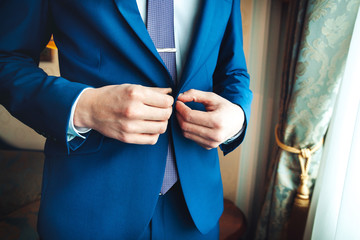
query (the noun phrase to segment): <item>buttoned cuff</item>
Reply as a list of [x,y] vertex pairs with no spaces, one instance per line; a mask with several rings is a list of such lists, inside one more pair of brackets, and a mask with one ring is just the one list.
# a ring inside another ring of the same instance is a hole
[[229,139],[222,143],[223,144],[229,144],[233,142],[235,140],[242,134],[245,129],[246,123],[245,125],[245,121],[240,131],[235,135]]

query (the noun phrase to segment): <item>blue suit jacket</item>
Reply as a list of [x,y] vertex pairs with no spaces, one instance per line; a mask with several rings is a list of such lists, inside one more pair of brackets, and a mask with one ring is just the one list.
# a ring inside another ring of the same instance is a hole
[[[168,73],[148,34],[140,15],[135,0],[86,0],[82,1],[62,0],[2,0],[0,6],[0,102],[16,117],[46,137],[44,174],[42,196],[38,228],[43,239],[101,239],[136,238],[149,222],[153,213],[161,186],[164,172],[168,141],[172,138],[182,188],[188,208],[196,226],[202,232],[207,232],[218,221],[223,209],[223,195],[217,150],[205,150],[194,142],[183,137],[177,121],[173,113],[167,132],[161,135],[155,146],[128,144],[108,138],[93,130],[84,141],[65,141],[71,106],[83,88],[126,83],[140,84],[145,86],[172,87],[175,99],[179,93],[192,89],[214,92],[242,107],[248,121],[252,96],[243,50],[240,5],[239,0],[204,0],[202,9],[195,27],[196,31],[179,85],[174,86]],[[52,33],[59,50],[61,77],[49,76],[37,67],[40,52],[49,40]],[[225,154],[231,151],[240,144],[243,138],[243,134],[231,144],[221,147]]]

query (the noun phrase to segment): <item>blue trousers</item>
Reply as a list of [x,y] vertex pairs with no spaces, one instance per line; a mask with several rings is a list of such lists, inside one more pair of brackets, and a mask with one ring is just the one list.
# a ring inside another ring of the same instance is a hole
[[191,217],[186,205],[179,182],[177,183],[164,195],[159,196],[159,199],[154,214],[150,223],[140,239],[153,240],[177,240],[175,239],[184,240],[212,240],[219,239],[219,224],[217,223],[211,231],[204,235],[198,231]]

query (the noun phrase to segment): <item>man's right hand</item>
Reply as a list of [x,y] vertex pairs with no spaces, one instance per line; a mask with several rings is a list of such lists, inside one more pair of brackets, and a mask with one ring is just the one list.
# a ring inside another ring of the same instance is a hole
[[91,89],[86,90],[80,97],[77,104],[74,115],[74,125],[77,127],[84,127],[91,128],[99,132],[108,137],[116,139],[126,143],[143,144],[154,144],[157,142],[159,135],[165,132],[167,128],[168,120],[172,113],[173,97],[169,95],[172,91],[171,88],[156,88],[130,84],[124,84],[120,85],[112,85],[99,88]]

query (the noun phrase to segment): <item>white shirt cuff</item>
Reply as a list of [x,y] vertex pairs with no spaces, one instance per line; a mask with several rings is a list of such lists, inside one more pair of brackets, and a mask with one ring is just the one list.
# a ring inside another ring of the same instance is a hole
[[[222,143],[224,144],[228,144],[232,142],[236,139],[244,132],[246,124],[245,119],[242,127],[239,132],[232,137],[227,140],[224,142]],[[244,116],[244,120],[245,118],[245,114],[242,108],[240,106],[240,110],[241,109]]]
[[78,96],[73,105],[71,110],[71,114],[69,120],[67,134],[67,140],[68,142],[75,138],[76,137],[80,137],[84,139],[86,138],[86,137],[82,135],[92,130],[91,128],[82,127],[78,127],[74,126],[74,121],[73,123],[75,108],[76,110],[76,106],[80,97],[84,92],[85,91],[91,88],[85,88]]

